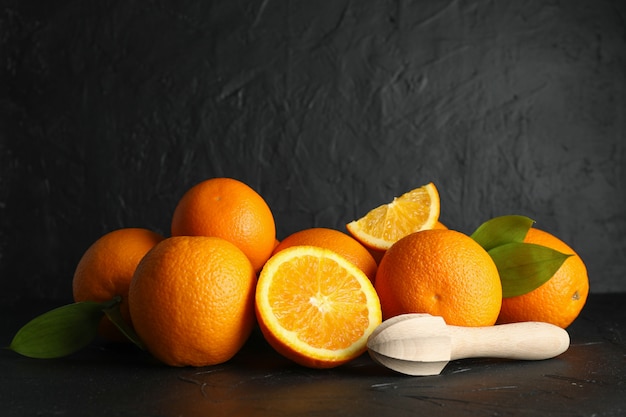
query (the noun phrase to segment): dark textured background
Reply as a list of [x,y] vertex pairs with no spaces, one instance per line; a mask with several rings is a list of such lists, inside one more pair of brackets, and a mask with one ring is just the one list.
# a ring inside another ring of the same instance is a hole
[[468,233],[489,217],[505,214],[526,214],[573,246],[588,264],[592,292],[626,291],[625,141],[626,131],[626,3],[620,0],[530,1],[344,1],[219,0],[215,1],[82,1],[5,0],[0,12],[0,293],[9,298],[42,297],[71,298],[71,275],[84,249],[102,234],[118,227],[139,226],[169,234],[169,220],[177,201],[186,189],[209,176],[231,176],[245,181],[264,196],[276,216],[279,238],[304,227],[321,226],[341,228],[374,206],[432,180],[441,192],[443,223]]

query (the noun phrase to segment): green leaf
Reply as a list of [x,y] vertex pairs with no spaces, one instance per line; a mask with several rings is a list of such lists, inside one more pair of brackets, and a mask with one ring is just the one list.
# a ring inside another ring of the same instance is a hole
[[507,215],[493,218],[481,224],[470,237],[478,243],[487,251],[499,246],[509,243],[523,241],[528,231],[532,226],[534,221],[526,216],[514,215]]
[[511,297],[525,294],[539,287],[551,278],[571,254],[565,254],[544,246],[529,243],[513,242],[495,247],[488,252],[496,265],[501,279],[503,290],[503,297]]
[[146,350],[146,348],[134,330],[123,318],[120,311],[119,304],[120,303],[116,303],[111,306],[106,308],[103,310],[109,319],[122,333],[128,339],[138,347],[143,350]]
[[78,302],[54,309],[35,318],[22,327],[15,335],[9,347],[13,351],[28,357],[37,358],[56,358],[68,355],[86,346],[96,337],[98,325],[103,315],[103,309],[111,305],[111,301],[107,303],[85,302]]

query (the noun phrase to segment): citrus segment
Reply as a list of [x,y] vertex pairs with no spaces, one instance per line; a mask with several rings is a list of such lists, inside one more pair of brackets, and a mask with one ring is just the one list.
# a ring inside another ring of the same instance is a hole
[[256,292],[256,306],[257,318],[264,337],[279,353],[301,365],[317,368],[327,368],[340,365],[365,352],[367,339],[371,333],[381,322],[381,312],[379,299],[368,277],[352,263],[331,250],[313,246],[294,246],[285,249],[272,256],[261,271]]
[[440,201],[438,191],[432,182],[423,186],[410,191],[398,197],[394,198],[392,202],[380,206],[370,211],[363,217],[347,224],[348,231],[359,241],[370,248],[378,250],[386,250],[394,243],[408,234],[423,230],[435,228],[440,212]]

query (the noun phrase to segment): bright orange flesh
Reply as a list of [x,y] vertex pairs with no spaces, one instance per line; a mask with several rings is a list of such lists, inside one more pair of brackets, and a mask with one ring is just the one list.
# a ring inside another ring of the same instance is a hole
[[365,216],[346,225],[347,229],[356,239],[369,248],[380,251],[389,249],[393,244],[403,237],[418,231],[432,229],[436,226],[440,212],[440,202],[438,192],[433,182],[405,193],[388,204],[382,205],[368,212]]
[[256,293],[256,304],[257,318],[266,340],[280,353],[301,365],[317,368],[326,368],[340,365],[365,352],[367,339],[371,333],[381,322],[381,315],[379,299],[370,281],[362,271],[343,257],[330,250],[312,246],[294,246],[283,250],[271,257],[261,272]]

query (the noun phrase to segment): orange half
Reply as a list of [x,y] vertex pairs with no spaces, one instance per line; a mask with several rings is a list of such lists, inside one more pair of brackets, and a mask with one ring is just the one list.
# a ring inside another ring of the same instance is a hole
[[282,355],[302,365],[314,368],[330,368],[346,363],[365,352],[368,337],[382,321],[380,302],[372,283],[362,271],[343,257],[328,249],[311,246],[293,246],[279,252],[268,260],[260,274],[256,292],[256,309],[259,325],[266,340]]
[[392,202],[380,206],[368,212],[365,216],[346,225],[348,231],[363,244],[371,249],[380,250],[387,250],[397,241],[411,233],[434,228],[437,224],[440,212],[440,200],[438,190],[432,182],[423,186],[410,191],[398,197],[394,198]]

